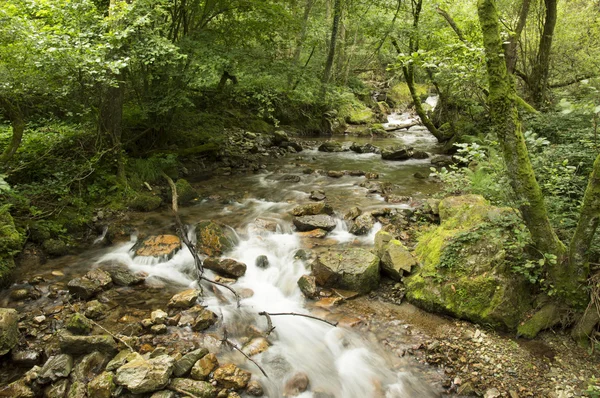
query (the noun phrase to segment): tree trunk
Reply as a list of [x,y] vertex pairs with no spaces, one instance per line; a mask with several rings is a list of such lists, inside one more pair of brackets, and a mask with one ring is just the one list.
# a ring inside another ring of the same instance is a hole
[[122,122],[124,98],[124,82],[119,82],[117,87],[108,87],[105,93],[100,111],[100,132],[109,137],[113,148],[114,157],[117,169],[117,180],[119,184],[126,185],[125,164],[122,143]]
[[523,0],[520,11],[519,16],[515,30],[510,36],[506,44],[506,48],[505,53],[508,73],[512,74],[514,73],[517,61],[517,52],[519,39],[524,28],[526,23],[530,8],[531,0]]
[[502,40],[500,34],[499,17],[494,0],[478,0],[478,13],[483,36],[489,84],[489,95],[487,100],[490,110],[492,125],[498,136],[501,146],[511,185],[516,195],[523,217],[537,248],[541,253],[556,255],[559,259],[556,265],[548,265],[552,280],[559,275],[566,249],[555,233],[550,224],[543,196],[534,174],[523,135],[516,104],[516,95],[513,78],[508,74],[505,60],[502,51]]
[[546,10],[543,30],[538,49],[537,59],[529,79],[531,94],[531,99],[535,107],[538,109],[543,105],[547,98],[548,80],[550,61],[550,57],[554,31],[557,20],[557,0],[544,0]]
[[11,140],[8,145],[0,156],[0,164],[5,164],[10,161],[18,149],[21,143],[25,127],[25,123],[24,116],[19,106],[13,104],[7,100],[0,100],[0,104],[6,116],[10,121],[12,129],[12,135]]
[[333,63],[335,58],[337,39],[342,9],[342,0],[335,0],[333,13],[334,12],[332,27],[331,32],[331,37],[329,45],[329,49],[323,76],[322,81],[324,84],[328,84],[332,77],[332,71]]
[[302,52],[306,38],[308,29],[308,24],[310,16],[311,11],[315,0],[306,0],[303,17],[301,29],[296,45],[293,57],[292,64],[291,73],[288,77],[288,87],[292,87],[292,84],[299,65]]

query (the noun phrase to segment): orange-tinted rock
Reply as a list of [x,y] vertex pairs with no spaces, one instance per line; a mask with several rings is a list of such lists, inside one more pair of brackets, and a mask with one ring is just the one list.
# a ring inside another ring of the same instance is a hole
[[166,257],[171,258],[181,247],[181,242],[180,238],[174,235],[160,235],[148,237],[135,252],[137,256]]

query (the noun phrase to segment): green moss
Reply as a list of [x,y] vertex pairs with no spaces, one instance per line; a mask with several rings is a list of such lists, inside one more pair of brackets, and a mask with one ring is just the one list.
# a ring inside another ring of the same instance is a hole
[[188,181],[180,178],[177,181],[175,185],[177,190],[179,204],[183,205],[188,204],[197,198],[198,194]]
[[21,250],[24,239],[22,235],[18,231],[15,226],[14,221],[8,210],[8,206],[0,206],[0,255],[7,255],[11,256],[18,253]]
[[[396,106],[407,105],[412,103],[412,97],[408,85],[404,82],[400,82],[402,83],[397,84],[390,89],[387,95],[392,105]],[[427,96],[428,90],[427,86],[422,84],[415,84],[418,97]]]
[[557,324],[560,318],[560,312],[557,306],[553,304],[548,304],[543,307],[530,318],[517,328],[518,336],[529,338],[533,338],[541,331]]
[[49,239],[44,241],[42,245],[46,253],[51,256],[57,257],[65,255],[68,253],[68,247],[66,243],[62,240],[58,239]]
[[0,256],[0,287],[4,287],[8,285],[12,278],[12,272],[15,268],[15,264],[13,258],[8,256]]
[[148,193],[139,193],[129,201],[128,206],[134,210],[146,212],[155,210],[161,205],[162,199],[158,196],[153,195]]
[[212,221],[201,221],[197,226],[196,230],[197,238],[197,248],[203,253],[209,256],[218,256],[231,249],[235,243],[235,235],[231,230]]
[[66,326],[68,330],[75,334],[82,335],[90,333],[92,329],[92,325],[89,319],[83,315],[79,313],[75,313],[69,320]]
[[372,121],[374,116],[373,111],[369,108],[365,108],[361,109],[352,109],[346,119],[347,122],[353,124],[367,124]]

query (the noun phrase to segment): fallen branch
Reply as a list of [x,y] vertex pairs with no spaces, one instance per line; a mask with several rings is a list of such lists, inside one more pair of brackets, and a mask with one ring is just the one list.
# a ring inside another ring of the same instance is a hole
[[269,377],[263,368],[255,361],[251,358],[245,353],[235,344],[231,341],[228,338],[227,330],[224,327],[223,332],[223,339],[220,341],[225,344],[231,348],[236,350],[239,352],[250,361],[256,365],[260,370],[265,377],[269,378]]
[[258,313],[260,314],[258,315],[266,316],[268,320],[268,322],[271,326],[273,330],[272,323],[270,323],[270,317],[273,316],[297,316],[304,317],[320,321],[328,324],[332,326],[336,327],[338,323],[333,323],[328,321],[324,319],[309,315],[291,312],[289,313],[270,313],[263,311]]
[[183,242],[193,256],[196,268],[198,281],[203,280],[212,284],[223,287],[231,292],[235,296],[238,309],[240,306],[240,297],[236,291],[227,285],[214,281],[208,278],[203,275],[204,271],[203,264],[196,250],[195,245],[192,244],[187,235],[186,230],[178,214],[178,198],[176,186],[172,179],[167,174],[163,172],[162,175],[167,181],[172,191],[172,210],[174,214],[177,226],[177,232]]
[[269,313],[263,311],[258,314],[266,317],[267,321],[267,331],[265,332],[266,336],[268,336],[273,332],[275,328],[272,323],[272,320]]

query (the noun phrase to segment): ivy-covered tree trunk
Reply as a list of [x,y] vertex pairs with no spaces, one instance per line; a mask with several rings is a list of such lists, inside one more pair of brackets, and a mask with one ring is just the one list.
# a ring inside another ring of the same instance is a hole
[[547,96],[548,86],[548,79],[550,63],[550,57],[554,31],[557,20],[557,0],[544,0],[545,8],[545,17],[542,34],[540,38],[536,62],[533,67],[531,75],[529,78],[529,85],[531,92],[531,99],[535,107],[538,109],[543,106]]
[[326,62],[323,76],[322,81],[325,84],[329,83],[332,77],[332,72],[336,51],[337,40],[342,10],[342,0],[335,0],[334,7],[334,13],[329,46],[328,56]]
[[493,127],[497,134],[500,142],[511,185],[516,195],[523,217],[537,248],[541,253],[556,255],[559,260],[555,265],[549,264],[549,273],[554,282],[560,283],[563,269],[563,260],[566,254],[566,248],[559,239],[551,226],[543,196],[532,167],[524,138],[516,104],[516,94],[512,75],[508,74],[505,60],[503,54],[499,18],[494,0],[478,0],[478,14],[483,35],[489,84],[489,91],[488,102]]
[[5,99],[0,99],[0,105],[5,115],[10,121],[12,129],[12,134],[11,139],[4,151],[0,156],[0,164],[5,164],[12,159],[21,143],[25,127],[25,119],[20,107]]

